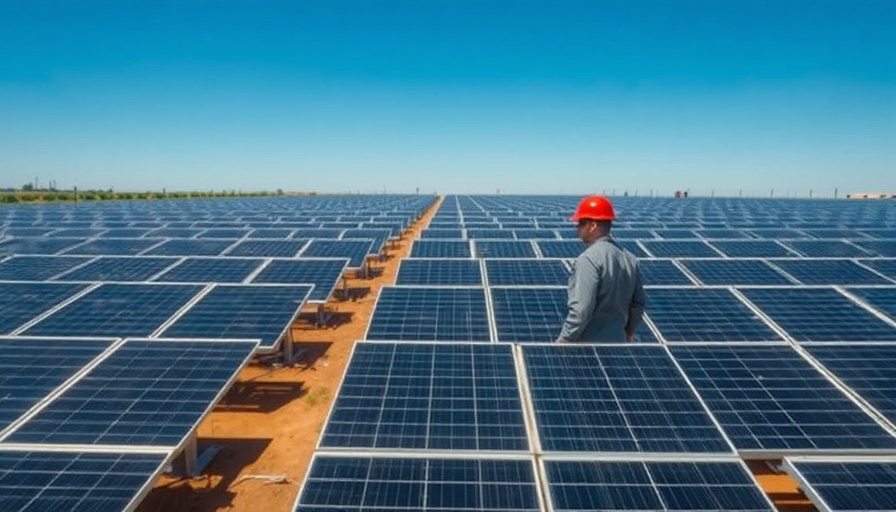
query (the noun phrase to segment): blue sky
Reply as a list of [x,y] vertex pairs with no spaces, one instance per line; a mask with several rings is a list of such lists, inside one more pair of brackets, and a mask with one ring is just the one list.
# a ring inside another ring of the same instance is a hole
[[55,180],[60,188],[301,190],[363,192],[512,193],[586,193],[594,191],[667,194],[685,187],[696,195],[767,195],[772,188],[777,196],[859,191],[896,190],[896,1],[806,1],[527,1],[523,0],[303,1],[0,1],[0,186],[18,187],[31,180]]

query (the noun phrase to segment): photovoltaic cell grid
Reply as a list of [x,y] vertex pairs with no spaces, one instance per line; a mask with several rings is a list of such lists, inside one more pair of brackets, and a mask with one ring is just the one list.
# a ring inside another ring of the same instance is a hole
[[8,512],[62,511],[75,512],[118,512],[129,509],[144,488],[150,485],[157,474],[161,472],[166,455],[162,453],[100,453],[0,450],[0,510]]
[[51,255],[59,253],[65,249],[72,247],[85,241],[79,238],[45,238],[11,238],[0,242],[0,256],[18,254],[41,255]]
[[727,241],[713,240],[708,243],[728,257],[753,257],[757,258],[770,257],[790,257],[795,256],[795,253],[790,251],[782,245],[772,240],[759,240]]
[[841,260],[831,259],[825,260],[791,259],[789,260],[775,260],[769,263],[785,271],[805,285],[857,285],[894,284],[894,283],[858,265],[850,260]]
[[513,342],[551,342],[557,339],[567,312],[567,292],[565,288],[555,287],[524,287],[493,287],[489,289],[492,298],[498,341]]
[[218,284],[186,311],[161,333],[161,337],[174,338],[237,339],[261,339],[260,349],[274,348],[305,302],[312,289],[311,285],[236,285]]
[[570,276],[570,271],[563,261],[556,259],[513,259],[509,260],[495,259],[485,260],[487,281],[490,286],[566,286]]
[[832,288],[755,288],[739,290],[743,295],[782,328],[795,340],[804,342],[817,341],[896,341],[896,328],[882,320]]
[[360,343],[356,347],[320,442],[320,448],[362,448],[432,450],[529,451],[517,378],[510,346],[463,344],[457,345]]
[[896,257],[896,240],[869,240],[867,241],[854,241],[855,244],[875,255],[886,257]]
[[410,258],[472,258],[471,242],[467,240],[425,239],[419,239],[414,241],[411,249]]
[[794,249],[800,253],[808,257],[832,257],[845,258],[866,257],[872,254],[856,246],[843,241],[835,240],[789,240],[782,243]]
[[825,511],[896,511],[896,460],[885,461],[871,460],[845,460],[812,458],[804,460],[786,458],[784,462],[785,468],[819,509]]
[[370,321],[366,338],[370,340],[403,341],[490,341],[491,337],[484,288],[451,288],[386,286],[382,288]]
[[483,286],[483,280],[479,261],[468,259],[438,259],[406,258],[400,262],[396,281],[396,285],[443,286]]
[[137,238],[127,239],[116,239],[98,238],[66,250],[64,254],[73,255],[136,255],[161,242],[161,240],[155,239],[141,239]]
[[234,244],[236,240],[196,239],[171,239],[143,253],[145,255],[189,256],[217,256],[224,252],[227,248]]
[[309,284],[314,286],[308,300],[315,302],[325,302],[330,298],[349,264],[349,260],[345,258],[304,258],[295,260],[273,260],[260,272],[253,278],[252,283],[287,284]]
[[601,345],[579,346],[534,345],[522,347],[541,447],[548,452],[703,453],[731,453],[730,447],[664,349],[655,345]]
[[455,511],[534,512],[540,510],[532,460],[513,460],[376,457],[342,457],[317,454],[312,461],[308,476],[293,509],[304,512],[355,512],[379,510],[387,511]]
[[660,257],[674,258],[695,257],[720,257],[719,253],[714,250],[703,241],[671,241],[663,240],[651,241],[650,240],[641,242],[645,249],[650,252],[653,256]]
[[581,241],[577,240],[567,240],[547,241],[541,240],[535,242],[544,258],[576,258],[581,254],[585,247]]
[[639,258],[645,258],[649,257],[648,253],[639,245],[637,241],[631,240],[617,240],[616,243],[626,251],[630,252]]
[[192,431],[246,362],[256,347],[256,342],[218,342],[139,340],[129,340],[34,416],[2,440],[6,443],[154,446],[175,447]]
[[154,281],[161,282],[190,283],[239,283],[243,281],[262,264],[262,259],[251,259],[216,257],[215,258],[189,257],[166,271],[154,279]]
[[544,464],[549,495],[554,511],[613,510],[642,510],[665,511],[677,510],[698,511],[771,511],[775,510],[740,461],[690,461],[686,462],[660,461],[634,462],[545,460]]
[[683,265],[705,285],[791,285],[795,284],[782,274],[761,260],[723,260],[682,260]]
[[865,302],[869,304],[875,309],[884,313],[892,319],[896,320],[896,286],[884,288],[846,288],[849,293],[858,297]]
[[478,258],[535,258],[536,254],[532,243],[528,241],[510,240],[473,240],[475,255]]
[[671,260],[643,260],[639,262],[643,277],[643,284],[646,286],[659,285],[692,285],[694,284]]
[[35,339],[8,337],[0,339],[0,397],[0,431],[5,429],[23,414],[111,346],[112,340],[52,339]]
[[663,337],[669,342],[708,341],[726,342],[741,341],[783,341],[781,337],[776,333],[746,305],[727,289],[691,288],[653,288],[648,293],[648,309],[650,318]]
[[875,260],[861,260],[861,263],[869,267],[895,281],[896,281],[896,259],[877,259]]
[[244,240],[233,247],[227,252],[227,256],[273,257],[283,257],[288,258],[295,257],[306,244],[308,240]]
[[84,289],[87,285],[62,283],[20,282],[0,283],[0,334],[8,334],[69,298]]
[[155,257],[100,257],[94,261],[58,276],[54,280],[65,281],[106,281],[139,282],[146,281],[167,268],[177,263],[178,259]]
[[896,425],[896,345],[867,344],[867,345],[848,344],[844,345],[817,345],[805,346],[810,354],[851,390],[892,423]]
[[896,439],[789,346],[783,345],[743,346],[671,346],[671,352],[738,450],[742,452],[761,452],[773,454],[816,451],[896,450]]
[[373,240],[311,240],[305,248],[300,254],[301,257],[338,258],[349,258],[348,268],[361,268],[363,265],[368,255],[376,253],[372,252]]
[[38,336],[105,336],[112,337],[149,336],[203,288],[197,285],[141,284],[110,284],[101,285],[25,330],[22,334]]
[[0,262],[0,279],[5,280],[36,281],[43,281],[91,260],[91,257],[67,256],[15,256],[7,260]]

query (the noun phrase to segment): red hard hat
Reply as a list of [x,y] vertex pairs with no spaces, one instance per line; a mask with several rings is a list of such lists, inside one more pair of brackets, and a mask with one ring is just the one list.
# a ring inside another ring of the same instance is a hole
[[615,216],[612,204],[606,197],[599,195],[592,195],[584,198],[579,204],[575,212],[570,220],[574,222],[584,219],[602,221],[611,221],[615,219]]

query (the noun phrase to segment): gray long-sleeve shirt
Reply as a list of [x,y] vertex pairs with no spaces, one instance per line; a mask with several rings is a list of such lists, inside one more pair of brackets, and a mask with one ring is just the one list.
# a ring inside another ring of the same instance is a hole
[[568,298],[568,312],[559,337],[566,341],[601,342],[621,342],[626,340],[626,334],[634,334],[642,318],[646,303],[646,297],[643,288],[643,278],[637,258],[625,250],[609,237],[602,237],[586,248],[576,260],[573,272],[569,279]]

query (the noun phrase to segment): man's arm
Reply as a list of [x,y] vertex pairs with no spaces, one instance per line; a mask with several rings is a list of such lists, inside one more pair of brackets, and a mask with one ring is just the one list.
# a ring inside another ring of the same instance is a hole
[[591,319],[594,311],[600,277],[593,263],[583,255],[578,258],[571,278],[568,293],[568,313],[560,332],[557,342],[569,342],[578,340]]
[[627,341],[631,342],[642,319],[646,306],[646,295],[643,288],[643,276],[639,266],[637,274],[635,290],[629,306],[628,315],[628,321],[625,329]]

